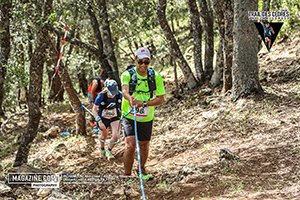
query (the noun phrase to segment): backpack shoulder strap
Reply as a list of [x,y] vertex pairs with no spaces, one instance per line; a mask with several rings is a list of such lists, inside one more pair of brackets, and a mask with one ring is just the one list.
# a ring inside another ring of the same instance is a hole
[[132,95],[135,90],[137,83],[138,79],[137,81],[137,76],[134,68],[130,68],[128,71],[130,74],[129,89],[129,94]]
[[121,117],[121,109],[122,99],[121,94],[122,94],[120,90],[119,93],[117,95],[116,101],[116,105],[117,113],[118,117]]
[[117,107],[121,107],[122,97],[121,98],[121,93],[120,90],[116,97],[116,102],[117,100],[116,104],[119,106]]
[[101,77],[97,77],[93,80],[97,80],[98,86],[97,85],[97,90],[95,91],[100,92],[102,89],[102,78]]
[[[106,108],[108,100],[107,94],[105,93],[103,93],[103,98],[101,102],[100,103],[99,107]],[[104,105],[103,103],[104,101]]]
[[150,98],[154,97],[153,96],[153,93],[156,89],[155,72],[152,68],[148,68],[148,73],[147,77],[148,83],[150,94]]

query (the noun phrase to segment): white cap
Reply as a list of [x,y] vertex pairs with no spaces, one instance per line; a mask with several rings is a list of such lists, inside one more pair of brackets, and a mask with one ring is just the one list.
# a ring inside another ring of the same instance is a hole
[[141,47],[137,49],[135,56],[139,59],[141,59],[146,58],[151,59],[151,55],[149,49],[146,47]]
[[105,82],[105,85],[108,90],[108,94],[112,96],[118,94],[118,86],[116,81],[111,79],[107,79]]

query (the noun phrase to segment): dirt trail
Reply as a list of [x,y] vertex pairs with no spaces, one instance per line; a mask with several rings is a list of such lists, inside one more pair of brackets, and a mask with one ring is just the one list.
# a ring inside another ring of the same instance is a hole
[[[231,102],[230,98],[216,95],[208,95],[209,91],[205,89],[190,92],[180,100],[169,98],[167,102],[157,110],[149,160],[147,169],[154,174],[155,178],[145,183],[145,188],[148,199],[200,199],[204,198],[213,199],[300,199],[300,114],[299,110],[300,100],[300,37],[296,37],[292,42],[289,38],[275,45],[272,52],[268,54],[264,48],[259,54],[260,76],[263,87],[266,93],[264,98],[260,99],[252,98],[247,100],[242,99],[235,103]],[[67,172],[77,174],[112,175],[121,175],[123,170],[122,157],[124,144],[123,140],[114,150],[115,159],[111,161],[100,160],[100,151],[96,147],[91,153],[87,145],[87,140],[82,136],[51,139],[41,133],[32,146],[29,162],[33,166],[54,172]],[[112,184],[92,185],[70,185],[64,186],[59,190],[53,190],[43,198],[37,189],[16,188],[4,195],[16,198],[60,199],[58,197],[84,199],[139,199],[140,195],[139,184],[137,178],[130,181],[125,180],[117,181]],[[59,122],[61,130],[72,127],[72,115],[68,114],[58,114],[49,116],[43,120],[53,122],[45,125],[44,130]],[[221,147],[226,147],[239,155],[240,161],[219,161],[219,152]],[[14,157],[14,153],[5,157],[2,161],[2,169],[7,170]],[[89,136],[94,138],[97,147],[97,135]]]

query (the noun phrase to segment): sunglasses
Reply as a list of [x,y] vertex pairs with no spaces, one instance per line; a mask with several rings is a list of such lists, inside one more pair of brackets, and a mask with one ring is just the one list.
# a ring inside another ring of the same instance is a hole
[[147,65],[151,62],[149,61],[145,61],[139,60],[138,63],[140,65],[144,64]]

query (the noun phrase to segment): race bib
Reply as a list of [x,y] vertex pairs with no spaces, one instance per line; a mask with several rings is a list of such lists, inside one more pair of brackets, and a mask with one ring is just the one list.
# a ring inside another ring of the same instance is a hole
[[[136,111],[137,111],[136,116],[137,119],[140,120],[148,116],[149,112],[149,107],[140,107],[142,108],[137,108]],[[134,115],[133,111],[132,110],[130,113],[133,117]]]
[[102,112],[102,117],[107,119],[111,119],[112,118],[117,117],[117,109],[115,108],[113,109],[104,109]]

